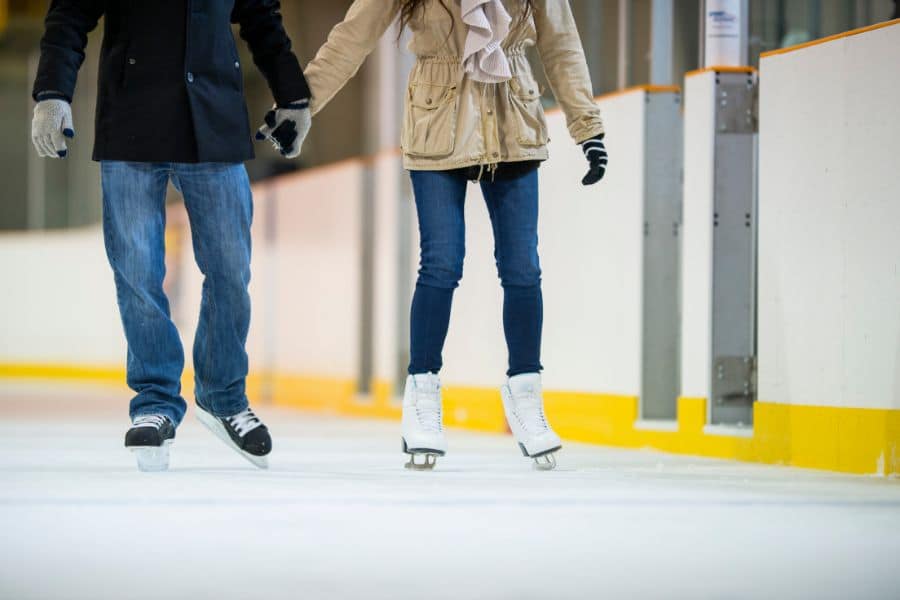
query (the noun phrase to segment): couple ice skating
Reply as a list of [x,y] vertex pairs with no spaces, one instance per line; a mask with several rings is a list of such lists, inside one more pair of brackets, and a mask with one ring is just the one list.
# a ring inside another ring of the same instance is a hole
[[204,276],[200,317],[193,349],[197,414],[202,423],[256,466],[265,467],[273,445],[268,429],[249,407],[244,385],[249,365],[245,348],[250,316],[251,191],[243,162],[253,157],[239,61],[230,25],[236,22],[276,100],[255,138],[271,140],[286,158],[298,157],[314,116],[343,88],[397,17],[412,33],[410,48],[418,58],[409,79],[401,138],[404,166],[411,174],[421,237],[421,266],[411,309],[411,360],[403,400],[402,443],[412,468],[431,468],[446,451],[439,377],[453,294],[462,276],[465,247],[464,204],[469,180],[479,180],[494,231],[496,263],[504,292],[503,323],[509,354],[508,380],[500,389],[506,416],[521,451],[541,468],[553,468],[561,442],[548,424],[543,409],[540,354],[543,313],[537,238],[539,164],[547,158],[547,130],[539,91],[525,52],[535,44],[550,85],[566,116],[571,137],[583,148],[589,171],[582,182],[588,186],[603,178],[607,162],[601,117],[593,98],[585,57],[568,0],[356,0],[304,73],[291,49],[276,0],[183,0],[127,3],[102,0],[52,0],[34,90],[33,142],[40,156],[64,158],[74,133],[70,105],[89,32],[105,17],[93,158],[101,163],[104,237],[128,347],[126,380],[134,391],[125,443],[146,471],[168,468],[168,448],[187,409],[179,386],[185,358],[163,289],[164,267],[165,190],[170,180],[182,194],[189,215],[196,261]]

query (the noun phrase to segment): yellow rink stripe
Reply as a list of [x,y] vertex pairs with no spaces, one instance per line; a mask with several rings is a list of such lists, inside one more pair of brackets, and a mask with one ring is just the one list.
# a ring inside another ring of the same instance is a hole
[[[548,417],[562,437],[567,440],[633,448],[651,448],[673,453],[864,474],[900,475],[900,410],[791,405],[762,402],[754,404],[754,426],[752,436],[727,435],[706,433],[707,399],[679,397],[677,427],[672,430],[653,430],[636,427],[639,411],[639,397],[624,395],[546,391],[545,398]],[[345,416],[399,419],[400,406],[390,382],[377,380],[373,382],[371,395],[364,398],[358,396],[354,380],[335,377],[316,377],[275,373],[254,373],[248,379],[248,393],[252,398],[267,399],[275,405]],[[445,425],[497,433],[508,431],[498,390],[490,388],[447,386],[444,390]],[[126,376],[121,368],[66,365],[0,364],[0,378],[81,381],[122,385]],[[189,373],[184,377],[185,395],[190,395],[190,377]]]

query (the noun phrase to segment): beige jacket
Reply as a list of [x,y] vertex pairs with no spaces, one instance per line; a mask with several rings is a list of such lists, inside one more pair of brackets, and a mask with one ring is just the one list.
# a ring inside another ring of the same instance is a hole
[[[476,165],[547,159],[548,130],[538,87],[525,54],[526,48],[536,45],[551,88],[566,116],[570,133],[577,144],[604,132],[599,109],[595,103],[584,53],[568,0],[534,0],[535,14],[523,22],[521,18],[524,4],[521,0],[502,0],[513,19],[513,27],[504,44],[514,78],[507,83],[482,84],[464,77],[461,62],[466,36],[459,0],[443,0],[451,14],[446,13],[439,0],[427,0],[424,10],[419,10],[409,25],[413,36],[409,48],[418,58],[409,78],[401,137],[405,168],[413,170],[445,170]],[[337,25],[305,72],[312,94],[312,114],[321,110],[355,74],[399,13],[400,0],[355,0],[342,23]]]

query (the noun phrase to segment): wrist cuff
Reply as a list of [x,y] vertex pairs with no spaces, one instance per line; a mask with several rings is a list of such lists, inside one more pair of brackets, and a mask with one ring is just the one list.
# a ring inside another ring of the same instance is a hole
[[308,109],[311,101],[307,98],[290,102],[284,105],[278,105],[278,108],[283,109],[295,110],[299,110]]
[[63,93],[55,91],[45,91],[43,92],[38,92],[34,94],[34,100],[38,102],[46,100],[53,100],[53,99],[66,101],[71,104],[71,99]]

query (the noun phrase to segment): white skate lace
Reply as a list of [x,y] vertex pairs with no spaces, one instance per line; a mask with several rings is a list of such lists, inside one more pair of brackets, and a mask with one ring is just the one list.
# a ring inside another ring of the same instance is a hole
[[232,427],[240,437],[244,437],[248,433],[261,426],[262,426],[262,422],[256,416],[250,408],[248,408],[240,413],[225,419]]
[[152,427],[158,429],[163,426],[167,418],[159,415],[144,415],[135,418],[133,422],[133,428],[146,427]]
[[420,390],[417,393],[417,399],[415,408],[417,419],[422,429],[432,432],[442,432],[441,402],[439,392],[424,392]]
[[525,430],[532,434],[541,434],[547,432],[550,428],[543,409],[543,404],[540,398],[532,392],[522,394],[515,398],[515,414]]

